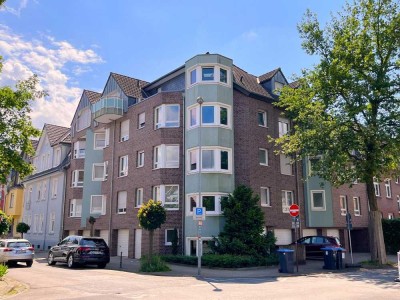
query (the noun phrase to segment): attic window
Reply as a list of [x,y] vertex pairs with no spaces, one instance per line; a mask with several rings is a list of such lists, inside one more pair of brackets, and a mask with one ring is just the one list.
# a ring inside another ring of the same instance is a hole
[[202,69],[202,80],[205,81],[213,81],[214,79],[214,67],[205,67],[203,68]]
[[284,84],[279,82],[275,82],[274,87],[274,93],[277,95],[279,95],[282,88],[283,88]]

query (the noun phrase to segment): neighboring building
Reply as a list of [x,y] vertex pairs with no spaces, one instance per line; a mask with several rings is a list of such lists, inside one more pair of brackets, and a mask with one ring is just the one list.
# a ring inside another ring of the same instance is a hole
[[7,188],[5,184],[0,184],[0,210],[4,211],[5,207],[5,203],[6,193]]
[[35,170],[32,175],[24,179],[23,184],[25,189],[24,194],[23,221],[30,226],[30,230],[23,236],[33,244],[36,249],[41,249],[46,250],[60,241],[62,234],[63,206],[65,191],[65,167],[69,163],[70,143],[70,129],[68,128],[49,124],[45,124],[37,146],[35,154],[32,159]]

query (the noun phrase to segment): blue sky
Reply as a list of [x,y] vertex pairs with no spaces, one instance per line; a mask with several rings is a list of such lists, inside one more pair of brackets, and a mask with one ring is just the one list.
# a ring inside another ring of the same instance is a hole
[[45,123],[69,126],[83,89],[101,92],[111,71],[151,82],[183,64],[194,55],[207,52],[221,54],[233,59],[236,65],[254,75],[260,75],[280,66],[288,79],[293,74],[299,74],[302,68],[310,68],[317,60],[309,56],[301,49],[301,42],[296,25],[300,23],[307,7],[317,14],[322,25],[330,19],[330,14],[341,10],[345,0],[256,0],[238,1],[230,0],[198,1],[170,0],[148,1],[122,0],[71,0],[67,1],[41,0],[8,0],[0,11],[0,54],[4,60],[3,71],[0,75],[0,86],[13,85],[16,80],[24,79],[33,74],[38,74],[41,80],[40,87],[49,91],[49,97],[37,100],[33,105],[32,118],[34,125],[41,129]]

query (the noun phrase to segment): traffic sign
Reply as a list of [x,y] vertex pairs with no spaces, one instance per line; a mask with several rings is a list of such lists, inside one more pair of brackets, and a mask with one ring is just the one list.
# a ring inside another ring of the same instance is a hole
[[198,221],[201,220],[205,220],[205,211],[206,211],[205,207],[196,207],[194,208],[193,219]]
[[289,208],[289,214],[293,217],[297,217],[299,214],[299,206],[296,204],[292,204]]

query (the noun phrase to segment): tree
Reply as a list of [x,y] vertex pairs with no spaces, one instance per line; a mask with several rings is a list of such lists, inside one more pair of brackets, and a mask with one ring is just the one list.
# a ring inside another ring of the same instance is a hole
[[[30,101],[44,96],[45,92],[36,90],[36,87],[39,81],[37,76],[35,75],[28,79],[18,82],[15,90],[7,86],[0,88],[0,178],[0,182],[5,183],[9,173],[13,170],[19,173],[22,178],[32,172],[33,166],[24,160],[21,153],[31,155],[35,152],[31,143],[31,138],[39,136],[40,132],[32,126],[31,120],[29,115],[30,111]],[[2,59],[0,56],[0,73],[2,68]]]
[[21,222],[17,224],[16,231],[19,233],[21,233],[21,237],[23,238],[23,234],[29,231],[30,230],[30,226],[27,224],[23,222]]
[[8,232],[10,227],[12,223],[12,218],[8,216],[2,211],[0,209],[0,234],[1,236],[7,233]]
[[153,247],[154,231],[159,228],[160,228],[162,224],[166,222],[166,210],[162,205],[161,201],[155,201],[151,199],[145,204],[143,204],[139,210],[138,215],[139,223],[142,228],[149,231],[149,255],[148,260],[152,262]]
[[259,199],[258,195],[253,196],[253,191],[248,187],[240,184],[229,197],[226,197],[221,200],[221,205],[223,208],[223,214],[225,218],[225,222],[224,229],[220,233],[213,248],[218,254],[249,255],[256,256],[260,255],[264,256],[269,254],[270,247],[274,245],[276,239],[263,234],[264,219],[264,215],[259,205]]
[[280,152],[292,156],[294,160],[315,157],[320,157],[313,167],[314,173],[338,186],[352,183],[356,179],[366,184],[369,207],[369,224],[371,259],[382,264],[386,263],[386,255],[383,237],[381,219],[374,190],[374,177],[381,179],[398,174],[400,161],[400,104],[399,100],[400,84],[399,70],[400,66],[400,12],[398,2],[387,0],[356,0],[353,5],[346,4],[342,13],[335,17],[322,30],[315,14],[308,11],[298,28],[303,41],[302,46],[308,54],[319,56],[320,61],[312,70],[305,70],[299,79],[299,87],[295,89],[287,87],[282,90],[277,106],[285,110],[284,114],[294,121],[291,133],[275,140]]
[[96,221],[96,218],[92,216],[90,216],[88,220],[88,222],[90,225],[90,236],[93,237],[94,235],[94,225]]

